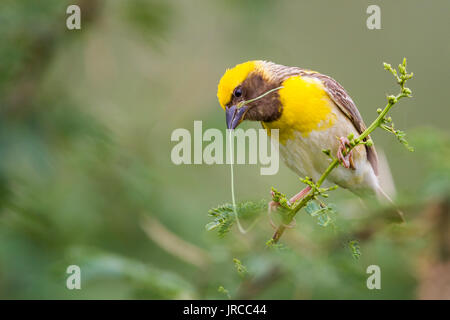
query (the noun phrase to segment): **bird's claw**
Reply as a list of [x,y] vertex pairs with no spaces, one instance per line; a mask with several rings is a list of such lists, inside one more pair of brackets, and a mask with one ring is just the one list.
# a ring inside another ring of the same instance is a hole
[[351,151],[347,153],[347,147],[351,147],[350,140],[346,137],[342,137],[338,139],[339,141],[339,147],[337,153],[337,158],[342,165],[346,168],[350,168],[354,170],[355,168],[352,155],[352,150],[349,150]]

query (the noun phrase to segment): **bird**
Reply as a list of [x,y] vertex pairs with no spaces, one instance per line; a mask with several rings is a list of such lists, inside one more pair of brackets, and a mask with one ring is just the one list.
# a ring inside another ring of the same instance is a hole
[[[383,190],[380,184],[377,152],[373,143],[359,144],[347,155],[344,151],[350,142],[348,137],[357,137],[367,128],[353,100],[342,86],[331,77],[312,70],[286,66],[263,60],[251,60],[227,69],[219,81],[217,95],[221,107],[225,110],[227,129],[234,130],[244,121],[259,121],[270,136],[271,129],[279,129],[279,152],[287,167],[301,177],[307,176],[313,181],[317,181],[330,164],[332,160],[324,154],[322,150],[327,150],[336,155],[342,165],[335,168],[327,177],[327,181],[351,191],[360,197],[370,194],[378,195],[392,202],[390,198]],[[311,190],[309,186],[290,199],[291,204],[299,200]],[[366,139],[371,139],[369,135]]]

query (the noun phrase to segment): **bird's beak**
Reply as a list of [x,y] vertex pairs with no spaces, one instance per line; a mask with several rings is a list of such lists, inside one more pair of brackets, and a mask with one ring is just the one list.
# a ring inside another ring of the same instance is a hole
[[230,129],[235,129],[242,122],[245,115],[248,110],[249,106],[245,105],[239,108],[235,105],[233,105],[226,109],[226,120],[227,128]]

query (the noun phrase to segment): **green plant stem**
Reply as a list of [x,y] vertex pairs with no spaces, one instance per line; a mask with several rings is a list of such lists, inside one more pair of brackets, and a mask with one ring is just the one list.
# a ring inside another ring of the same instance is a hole
[[406,94],[402,93],[401,93],[396,96],[394,101],[389,102],[387,105],[379,115],[365,131],[355,140],[358,144],[363,141],[366,137],[378,127],[382,124],[383,120],[386,115],[395,104],[402,98],[407,96]]
[[[346,151],[347,153],[357,146],[364,143],[364,139],[368,137],[375,129],[381,126],[386,115],[395,104],[402,98],[409,96],[402,91],[402,92],[395,97],[395,99],[389,99],[388,103],[385,107],[380,113],[378,117],[373,121],[369,127],[365,130],[354,140],[354,144],[348,147]],[[286,228],[286,225],[290,224],[299,210],[306,206],[307,203],[312,200],[317,196],[316,192],[313,188],[309,194],[304,197],[292,210],[288,216],[288,220],[286,224],[283,224],[278,227],[272,237],[272,243],[277,243],[284,232]],[[317,188],[321,186],[331,172],[340,164],[339,160],[335,158],[330,164],[322,175],[316,183]],[[403,90],[403,86],[401,83],[402,88]]]

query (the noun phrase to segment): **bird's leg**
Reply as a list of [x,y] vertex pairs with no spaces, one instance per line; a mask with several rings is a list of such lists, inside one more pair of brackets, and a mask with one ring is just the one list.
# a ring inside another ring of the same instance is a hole
[[[298,193],[291,198],[288,203],[289,205],[290,206],[304,197],[308,194],[311,189],[311,186],[307,186]],[[270,217],[270,214],[277,209],[280,205],[280,203],[274,201],[270,201],[268,205],[269,219],[269,220],[271,224],[274,228],[277,228]],[[295,226],[295,224],[293,225],[285,225],[285,227],[291,228]],[[273,196],[273,191],[272,194]]]
[[354,170],[355,168],[352,155],[352,150],[349,150],[351,151],[347,153],[347,147],[351,147],[350,140],[346,137],[342,137],[338,139],[339,141],[339,147],[337,153],[337,157],[340,163],[346,168],[350,168]]

